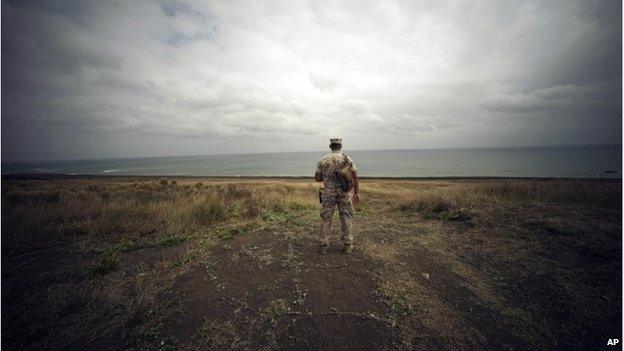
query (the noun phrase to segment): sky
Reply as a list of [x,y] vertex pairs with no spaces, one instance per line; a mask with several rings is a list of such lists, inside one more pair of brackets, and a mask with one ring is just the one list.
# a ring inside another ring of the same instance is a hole
[[1,127],[2,161],[16,161],[326,150],[329,137],[343,137],[344,150],[492,147],[621,143],[622,79],[622,10],[620,1],[501,1],[230,1],[2,1],[1,15]]

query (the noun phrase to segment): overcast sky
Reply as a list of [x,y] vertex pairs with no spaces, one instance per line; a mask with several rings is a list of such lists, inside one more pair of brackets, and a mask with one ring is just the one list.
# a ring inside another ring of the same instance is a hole
[[346,150],[585,144],[619,144],[621,139],[621,4],[619,0],[599,1],[294,1],[273,2],[253,1],[2,1],[2,161],[325,150],[330,137],[343,136]]

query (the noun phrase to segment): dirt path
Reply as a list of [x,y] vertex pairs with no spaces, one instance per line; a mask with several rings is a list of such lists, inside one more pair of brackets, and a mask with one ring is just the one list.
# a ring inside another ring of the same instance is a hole
[[[431,224],[417,218],[377,217],[361,215],[358,222],[358,250],[347,256],[340,251],[337,229],[334,236],[335,243],[327,256],[318,256],[312,237],[294,237],[275,232],[261,232],[240,236],[211,248],[202,263],[194,266],[179,276],[170,290],[181,302],[180,309],[163,328],[179,341],[197,338],[197,330],[208,330],[205,339],[195,339],[196,345],[215,343],[213,347],[302,349],[319,350],[436,348],[441,349],[484,349],[495,347],[512,349],[524,345],[508,328],[509,321],[487,301],[473,293],[464,278],[454,272],[418,242]],[[452,225],[441,225],[450,231],[459,230]]]
[[312,349],[384,349],[397,344],[398,340],[389,321],[382,319],[388,309],[379,300],[376,283],[374,279],[375,262],[360,251],[348,256],[342,254],[336,246],[325,257],[318,256],[314,241],[289,238],[270,232],[262,232],[249,236],[241,236],[215,248],[208,253],[203,264],[192,267],[178,278],[172,288],[181,297],[182,305],[178,317],[174,318],[168,326],[173,336],[180,340],[186,340],[192,336],[192,332],[211,325],[232,327],[231,332],[224,331],[225,337],[218,346],[261,347],[291,349],[295,348]]

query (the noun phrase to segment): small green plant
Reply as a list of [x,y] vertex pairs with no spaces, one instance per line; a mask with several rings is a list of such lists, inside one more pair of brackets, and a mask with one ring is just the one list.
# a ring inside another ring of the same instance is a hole
[[113,255],[122,252],[122,253],[131,252],[146,248],[175,246],[187,240],[188,237],[181,235],[174,234],[169,236],[162,237],[152,241],[146,241],[142,242],[135,240],[124,240],[114,244],[105,251],[106,254]]
[[154,246],[164,247],[173,246],[177,245],[187,240],[187,237],[185,236],[178,235],[174,234],[174,235],[164,237],[159,239],[154,242]]
[[306,210],[312,207],[308,204],[294,201],[291,201],[288,205],[288,206],[290,210],[299,211]]
[[113,254],[105,254],[99,261],[90,267],[87,271],[87,275],[91,278],[95,278],[103,276],[117,269],[119,265],[118,264],[117,256]]
[[257,258],[260,263],[260,266],[266,266],[270,265],[273,261],[273,255],[272,255],[269,253],[266,253],[259,255]]
[[387,305],[397,316],[401,317],[405,317],[411,314],[413,309],[412,305],[408,301],[403,298],[396,296],[394,296],[385,301]]
[[187,251],[183,256],[173,260],[169,266],[172,268],[176,268],[181,267],[187,264],[196,260],[199,254],[195,251]]
[[266,310],[269,315],[273,318],[277,318],[281,316],[290,312],[291,312],[291,308],[288,305],[287,301],[283,299],[278,299],[271,302],[269,306]]
[[285,269],[289,271],[292,271],[297,270],[298,266],[297,260],[296,259],[297,257],[293,247],[289,244],[288,251],[284,254],[281,266]]
[[220,231],[218,235],[221,239],[226,240],[230,239],[235,236],[245,233],[257,227],[257,222],[249,222],[247,223],[239,224],[234,226],[225,228],[224,230]]
[[300,226],[305,224],[305,222],[300,214],[290,213],[271,212],[273,211],[264,213],[262,218],[266,221],[276,224],[284,224],[296,226]]
[[123,240],[113,245],[109,250],[109,252],[130,252],[138,250],[144,247],[144,245],[134,240]]
[[263,214],[262,219],[272,223],[278,224],[282,224],[286,222],[288,218],[285,214],[278,213],[272,212],[265,212],[267,213]]

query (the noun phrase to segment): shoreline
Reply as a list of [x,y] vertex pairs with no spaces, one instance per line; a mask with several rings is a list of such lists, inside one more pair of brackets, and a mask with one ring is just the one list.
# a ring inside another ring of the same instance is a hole
[[[145,175],[83,174],[78,175],[58,173],[53,174],[49,173],[11,173],[9,174],[1,174],[1,180],[51,180],[82,179],[113,179],[118,180],[126,178],[129,179],[152,179],[156,180],[165,179],[204,179],[227,180],[304,180],[308,179],[312,181],[315,179],[311,176],[203,176],[181,175]],[[503,176],[436,176],[390,177],[358,176],[358,180],[378,180],[401,181],[454,180],[532,180],[555,181],[622,181],[621,177],[616,178],[604,177],[606,178],[592,177],[525,177]]]

